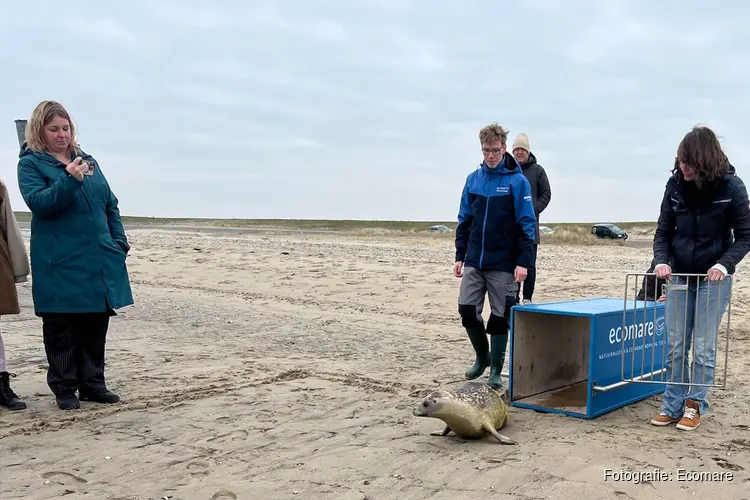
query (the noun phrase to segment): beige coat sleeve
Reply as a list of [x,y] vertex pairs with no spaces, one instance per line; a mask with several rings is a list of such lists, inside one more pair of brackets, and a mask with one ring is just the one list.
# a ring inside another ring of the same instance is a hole
[[6,240],[11,263],[12,272],[16,283],[19,283],[27,281],[30,270],[29,260],[25,244],[23,239],[16,219],[12,209],[8,191],[6,186],[0,179],[0,230],[2,235]]

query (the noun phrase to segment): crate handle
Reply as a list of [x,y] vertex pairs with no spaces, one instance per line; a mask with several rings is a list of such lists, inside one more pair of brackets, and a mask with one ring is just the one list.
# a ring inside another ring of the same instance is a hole
[[666,367],[658,370],[635,377],[627,380],[623,380],[606,386],[593,385],[593,391],[598,392],[607,392],[617,388],[622,387],[636,381],[654,377],[655,376],[661,374],[666,371]]

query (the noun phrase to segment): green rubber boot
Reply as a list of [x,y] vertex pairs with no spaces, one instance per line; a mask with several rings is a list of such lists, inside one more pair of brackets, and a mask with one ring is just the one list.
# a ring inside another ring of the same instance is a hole
[[487,335],[483,328],[479,329],[473,328],[465,328],[476,354],[476,358],[475,362],[465,373],[465,378],[468,380],[472,380],[480,377],[491,363]]
[[491,362],[490,375],[488,381],[489,386],[494,389],[501,389],[503,385],[502,383],[501,372],[505,359],[506,350],[508,338],[508,334],[503,334],[499,335],[490,335],[491,345]]

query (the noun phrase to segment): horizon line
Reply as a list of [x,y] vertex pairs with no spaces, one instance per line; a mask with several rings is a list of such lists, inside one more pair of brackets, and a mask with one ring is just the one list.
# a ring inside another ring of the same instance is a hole
[[[148,216],[142,215],[131,215],[121,214],[122,219],[156,219],[180,221],[247,221],[270,222],[280,221],[281,222],[305,222],[320,223],[324,222],[375,223],[432,224],[455,224],[458,220],[435,220],[413,219],[344,219],[322,218],[263,218],[241,217],[200,217],[184,216],[176,217],[152,215]],[[658,221],[638,220],[634,221],[622,220],[615,220],[609,221],[599,220],[593,221],[544,221],[539,225],[572,224],[599,224],[603,223],[624,224],[656,224]],[[13,210],[16,216],[25,216],[29,217],[32,215],[30,211],[23,211]]]

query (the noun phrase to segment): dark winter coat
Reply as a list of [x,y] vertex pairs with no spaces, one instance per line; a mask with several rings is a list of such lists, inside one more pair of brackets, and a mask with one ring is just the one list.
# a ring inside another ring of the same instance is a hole
[[673,273],[690,273],[705,274],[716,263],[723,265],[729,274],[734,274],[737,265],[750,250],[750,202],[745,184],[732,170],[715,184],[698,191],[692,182],[686,182],[678,176],[671,176],[666,185],[653,245],[655,262],[669,264]]
[[546,209],[551,199],[551,189],[548,177],[543,167],[537,163],[537,160],[533,153],[529,153],[528,159],[521,167],[523,173],[529,182],[534,203],[536,220],[536,227],[535,236],[537,245],[540,241],[539,219],[541,213]]
[[82,183],[67,173],[64,164],[49,154],[31,151],[23,144],[18,164],[18,183],[23,199],[32,213],[30,244],[33,301],[36,314],[61,313],[106,312],[108,308],[116,309],[133,304],[133,299],[125,260],[130,249],[118,209],[118,200],[112,191],[99,165],[93,157],[83,152],[79,155],[95,167],[93,175],[84,177]]

